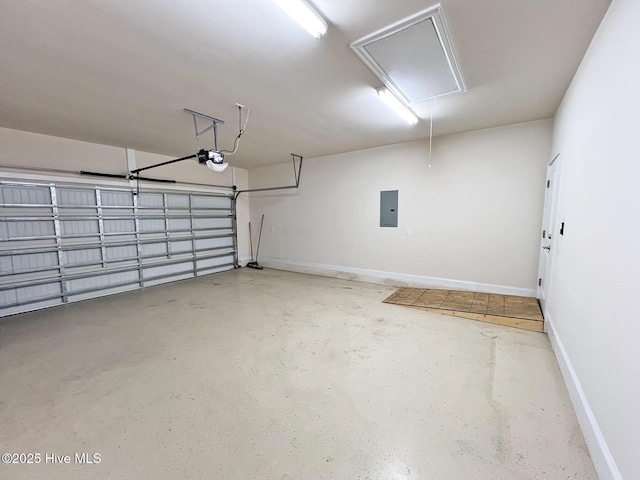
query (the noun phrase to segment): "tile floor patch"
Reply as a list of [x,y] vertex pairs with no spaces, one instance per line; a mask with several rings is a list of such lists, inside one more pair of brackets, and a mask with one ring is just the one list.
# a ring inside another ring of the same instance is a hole
[[402,305],[443,314],[461,317],[535,331],[543,332],[543,317],[538,303],[535,298],[452,290],[408,288],[399,289],[385,300],[384,303]]

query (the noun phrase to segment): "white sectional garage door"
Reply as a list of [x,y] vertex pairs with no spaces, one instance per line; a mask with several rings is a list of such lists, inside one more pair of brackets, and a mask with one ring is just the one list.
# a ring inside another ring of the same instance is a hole
[[236,238],[233,201],[231,195],[149,190],[135,194],[132,190],[95,187],[0,182],[0,316],[152,285],[233,269],[237,262]]

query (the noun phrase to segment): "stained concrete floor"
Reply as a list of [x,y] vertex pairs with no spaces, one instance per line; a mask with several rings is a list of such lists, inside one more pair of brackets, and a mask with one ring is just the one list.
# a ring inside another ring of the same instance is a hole
[[[240,270],[12,317],[0,320],[0,453],[41,453],[40,464],[0,464],[0,478],[23,479],[400,479],[506,479],[597,479],[546,335],[383,304],[394,288],[276,271]],[[74,453],[100,454],[100,463],[77,464]],[[70,456],[70,464],[53,464],[51,454]]]

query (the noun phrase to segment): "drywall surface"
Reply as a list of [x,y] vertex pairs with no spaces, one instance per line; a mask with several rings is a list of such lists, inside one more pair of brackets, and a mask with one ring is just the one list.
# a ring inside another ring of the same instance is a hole
[[602,478],[640,479],[640,363],[639,359],[640,327],[637,298],[640,291],[640,122],[640,68],[636,60],[640,44],[640,2],[633,0],[614,0],[597,33],[557,113],[552,152],[561,153],[562,165],[558,222],[565,222],[564,233],[553,246],[554,264],[548,311],[556,333],[561,339],[587,404],[621,474],[607,472],[592,451],[592,456]]
[[4,128],[0,128],[0,170],[6,170],[5,165],[42,168],[46,170],[66,170],[78,173],[82,170],[116,174],[122,174],[127,172],[127,158],[125,149],[116,147],[96,144],[63,138]]
[[[251,194],[252,223],[258,225],[263,213],[265,220],[260,256],[267,260],[302,265],[317,265],[344,271],[351,269],[355,272],[383,272],[406,275],[417,280],[425,277],[460,281],[474,284],[508,286],[532,293],[536,286],[540,223],[542,212],[546,165],[549,158],[552,127],[551,119],[436,138],[433,142],[431,159],[428,141],[407,143],[306,160],[303,165],[300,188],[296,190]],[[249,177],[251,188],[290,184],[295,180],[291,163],[250,170]],[[379,227],[380,195],[382,190],[399,190],[398,228]]]

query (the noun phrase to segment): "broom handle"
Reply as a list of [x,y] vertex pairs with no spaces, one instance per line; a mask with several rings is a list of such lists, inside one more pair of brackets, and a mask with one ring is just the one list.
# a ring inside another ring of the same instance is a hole
[[259,237],[256,254],[256,262],[258,261],[258,257],[259,253],[260,243],[263,225],[264,219],[264,215],[263,213],[261,220],[261,224],[260,228]]

